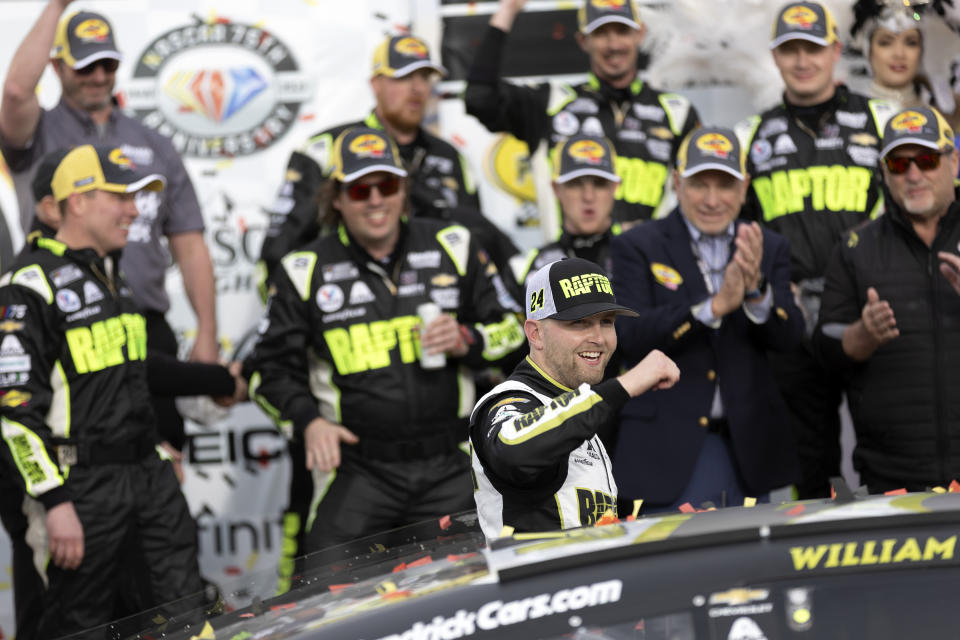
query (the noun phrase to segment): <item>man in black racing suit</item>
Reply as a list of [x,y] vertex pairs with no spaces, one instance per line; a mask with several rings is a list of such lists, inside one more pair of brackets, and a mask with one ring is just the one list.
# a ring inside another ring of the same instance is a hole
[[842,50],[830,10],[815,2],[796,2],[785,5],[778,15],[771,49],[786,86],[782,104],[736,125],[742,148],[748,149],[747,170],[752,179],[741,217],[754,220],[788,238],[791,248],[791,284],[806,319],[805,339],[797,350],[770,355],[779,388],[787,402],[803,474],[796,488],[800,499],[829,496],[829,478],[840,475],[839,409],[842,392],[840,372],[825,368],[814,359],[810,338],[816,324],[827,262],[843,231],[875,216],[882,206],[876,168],[884,123],[896,108],[890,103],[861,96],[834,82],[833,70]]
[[[171,465],[158,456],[156,422],[149,401],[146,366],[146,323],[117,269],[118,253],[125,244],[130,223],[137,215],[134,195],[142,189],[162,190],[163,178],[136,171],[122,150],[83,145],[66,155],[54,175],[53,193],[62,206],[63,222],[55,239],[37,237],[0,282],[0,416],[5,446],[0,448],[3,478],[15,482],[23,518],[4,518],[5,526],[20,522],[11,533],[16,551],[51,560],[17,575],[40,576],[46,582],[41,616],[34,628],[18,628],[18,637],[53,638],[111,621],[116,603],[133,595],[117,593],[136,582],[135,593],[144,595],[140,610],[201,591],[195,526]],[[134,548],[149,573],[129,576],[124,564]]]
[[598,265],[577,257],[550,263],[531,276],[527,284],[525,332],[530,345],[530,354],[507,379],[479,400],[471,415],[470,434],[475,499],[481,527],[488,540],[515,532],[543,531],[593,525],[608,511],[617,515],[617,491],[608,454],[596,434],[599,427],[615,416],[628,399],[652,389],[668,388],[677,382],[680,373],[674,362],[661,352],[653,351],[622,376],[603,381],[605,367],[618,342],[613,321],[618,314],[637,315],[631,310],[616,303],[610,281]]
[[622,181],[617,190],[613,218],[616,223],[634,223],[652,218],[662,208],[666,212],[669,170],[681,141],[697,125],[698,117],[695,109],[686,98],[678,94],[659,92],[637,78],[638,48],[645,31],[632,0],[617,4],[589,0],[580,11],[577,41],[589,56],[591,72],[587,82],[579,85],[521,87],[501,80],[501,59],[507,35],[527,0],[501,0],[469,71],[465,97],[467,113],[476,116],[490,131],[507,131],[526,143],[532,155],[543,140],[552,147],[563,139],[577,133],[608,137],[613,143],[617,153],[616,171]]
[[[308,517],[305,552],[312,552],[362,536],[472,507],[468,457],[461,448],[474,393],[469,369],[483,367],[510,355],[524,343],[514,304],[496,275],[496,271],[465,227],[420,218],[402,219],[405,175],[393,142],[380,130],[359,127],[342,133],[333,144],[331,174],[334,190],[329,213],[337,230],[282,258],[252,361],[251,394],[289,436],[304,443],[306,466],[314,471],[314,507]],[[426,327],[421,325],[418,308],[425,302],[435,302],[444,312]],[[446,354],[445,366],[429,370],[420,363],[421,349]]]

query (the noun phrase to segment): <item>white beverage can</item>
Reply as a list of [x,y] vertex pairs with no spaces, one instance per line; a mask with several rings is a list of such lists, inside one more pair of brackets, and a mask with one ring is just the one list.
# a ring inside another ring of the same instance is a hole
[[[441,315],[442,311],[439,305],[433,302],[421,303],[417,308],[417,313],[420,318],[420,328],[421,332],[425,331],[426,327]],[[445,353],[430,354],[425,348],[422,348],[420,358],[422,368],[427,369],[438,369],[446,366],[446,357]]]

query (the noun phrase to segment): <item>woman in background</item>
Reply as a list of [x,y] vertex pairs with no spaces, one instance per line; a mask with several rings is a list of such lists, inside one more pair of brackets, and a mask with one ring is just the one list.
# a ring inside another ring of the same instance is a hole
[[960,0],[937,0],[918,2],[914,0],[858,0],[853,8],[855,20],[851,30],[855,46],[862,51],[869,65],[872,83],[867,92],[873,96],[890,100],[901,108],[930,105],[938,107],[956,132],[960,119],[957,97],[951,85],[951,66],[960,51],[960,36],[955,30],[960,22]]

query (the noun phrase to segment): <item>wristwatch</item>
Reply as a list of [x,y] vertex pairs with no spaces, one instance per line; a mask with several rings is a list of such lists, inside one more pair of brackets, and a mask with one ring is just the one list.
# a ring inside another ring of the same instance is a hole
[[765,275],[761,273],[761,277],[756,287],[752,290],[745,293],[745,299],[749,300],[764,297],[767,286],[767,281]]

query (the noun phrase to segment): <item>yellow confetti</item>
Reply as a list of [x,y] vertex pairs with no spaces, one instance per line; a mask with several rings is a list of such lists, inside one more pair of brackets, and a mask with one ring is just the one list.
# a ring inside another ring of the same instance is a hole
[[635,499],[633,504],[633,508],[632,515],[635,519],[638,515],[640,510],[643,503],[643,499]]
[[504,525],[500,532],[500,537],[508,537],[513,535],[514,531],[514,527],[508,525]]
[[747,508],[754,507],[757,503],[757,499],[753,497],[745,497],[743,506]]
[[215,640],[216,638],[214,630],[211,624],[207,620],[200,634],[195,636],[192,636],[190,640]]

